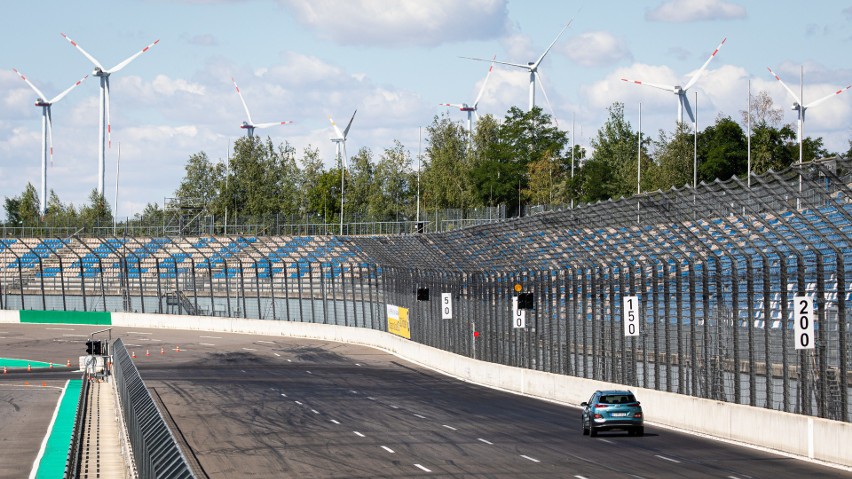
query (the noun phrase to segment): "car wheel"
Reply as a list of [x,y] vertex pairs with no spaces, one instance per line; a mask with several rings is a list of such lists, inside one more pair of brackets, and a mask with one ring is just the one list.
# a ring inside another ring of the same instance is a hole
[[635,429],[628,429],[627,431],[627,435],[630,436],[634,436],[636,432]]
[[584,436],[589,434],[589,428],[586,427],[584,422],[581,419],[582,433]]
[[597,436],[598,432],[594,427],[590,426],[589,431],[590,438],[591,437],[595,437]]
[[638,436],[643,436],[644,434],[644,427],[640,426],[641,427],[636,428],[634,432],[635,435]]

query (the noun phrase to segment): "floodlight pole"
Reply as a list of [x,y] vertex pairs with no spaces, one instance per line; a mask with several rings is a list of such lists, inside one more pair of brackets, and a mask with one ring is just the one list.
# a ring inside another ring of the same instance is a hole
[[420,184],[421,162],[422,133],[422,127],[419,127],[418,130],[419,135],[418,146],[418,153],[417,158],[418,162],[417,171],[417,201],[416,210],[415,229],[417,229],[419,225],[420,215]]
[[750,188],[751,186],[751,122],[751,103],[750,82],[749,78],[748,83],[747,115],[747,187]]
[[113,235],[117,234],[116,233],[116,223],[118,203],[117,204],[118,198],[119,174],[120,170],[121,148],[121,144],[119,141],[118,146],[118,151],[116,173],[114,199],[113,225]]
[[[571,136],[572,140],[571,147],[571,168],[572,190],[574,185],[573,182],[575,170],[575,142],[576,138],[575,125],[575,113],[572,113],[572,119]],[[571,210],[574,206],[574,190],[571,193]]]

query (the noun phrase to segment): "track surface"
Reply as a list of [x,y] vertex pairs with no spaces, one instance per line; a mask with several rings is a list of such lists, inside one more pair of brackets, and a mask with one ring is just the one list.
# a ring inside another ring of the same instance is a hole
[[[580,435],[579,410],[489,389],[452,379],[373,349],[335,343],[219,333],[114,328],[113,337],[120,336],[137,357],[136,362],[148,386],[164,406],[204,477],[390,478],[395,477],[571,478],[666,477],[713,478],[852,477],[852,473],[646,425],[646,437],[628,437],[622,432],[603,433],[595,439]],[[4,355],[65,363],[62,354],[80,355],[85,338],[70,346],[65,331],[50,330],[44,325],[0,325],[0,330],[16,332],[29,339],[24,352],[0,339]],[[99,328],[68,326],[81,335]],[[8,415],[0,415],[0,428],[6,436]],[[7,453],[0,446],[0,465],[5,463]],[[9,380],[0,378],[0,392]],[[21,477],[6,474],[0,468],[0,477]],[[41,424],[34,417],[27,424]],[[30,397],[19,396],[17,404]]]

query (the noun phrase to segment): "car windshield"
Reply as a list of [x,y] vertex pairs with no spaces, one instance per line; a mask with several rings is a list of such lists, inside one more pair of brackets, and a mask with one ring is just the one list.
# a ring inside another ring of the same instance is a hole
[[636,401],[635,397],[631,394],[615,394],[611,395],[604,395],[600,397],[599,403],[606,404],[618,404],[635,403]]

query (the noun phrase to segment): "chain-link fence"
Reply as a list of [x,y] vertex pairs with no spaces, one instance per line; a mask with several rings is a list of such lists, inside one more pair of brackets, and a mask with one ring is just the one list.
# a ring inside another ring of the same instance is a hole
[[[434,234],[370,236],[229,236],[7,238],[0,240],[0,307],[7,309],[43,309],[172,313],[315,322],[387,330],[386,304],[409,309],[411,340],[492,362],[840,420],[850,420],[850,271],[852,267],[852,162],[837,160],[751,177],[750,186],[740,179],[703,185],[696,189],[669,190]],[[796,350],[794,302],[797,295],[814,299],[815,349]],[[515,283],[534,295],[534,309],[527,312],[526,328],[514,328],[512,304]],[[636,296],[640,336],[623,335],[623,297]],[[452,319],[444,319],[441,293],[450,293]],[[431,291],[430,301],[417,301],[417,289]]]

